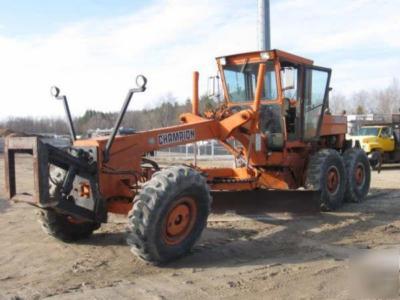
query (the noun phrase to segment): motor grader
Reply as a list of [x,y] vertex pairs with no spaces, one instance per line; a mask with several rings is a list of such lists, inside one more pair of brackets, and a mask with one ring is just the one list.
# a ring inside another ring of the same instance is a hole
[[[212,111],[200,113],[198,89],[199,73],[194,73],[192,111],[180,116],[181,125],[139,132],[123,136],[117,134],[133,94],[146,91],[147,80],[143,75],[136,78],[137,87],[129,91],[110,136],[87,139],[77,139],[67,101],[58,88],[52,88],[52,95],[64,103],[73,145],[65,151],[42,142],[38,137],[11,137],[6,140],[5,154],[6,188],[10,199],[25,201],[39,208],[39,216],[43,229],[53,237],[69,242],[88,237],[106,221],[108,213],[128,215],[127,242],[133,252],[143,259],[155,263],[170,261],[189,252],[206,226],[212,199],[210,191],[247,191],[261,189],[293,190],[306,189],[317,191],[321,210],[338,209],[344,201],[359,202],[364,200],[369,190],[370,180],[370,167],[366,154],[346,141],[346,117],[331,115],[329,111],[330,69],[314,66],[313,61],[278,50],[224,56],[216,59],[224,94],[224,102]],[[233,155],[236,165],[231,168],[201,168],[195,165],[184,165],[162,168],[147,155],[156,150],[212,139],[217,140]],[[16,191],[15,158],[16,153],[31,153],[34,160],[34,194],[29,197]]]

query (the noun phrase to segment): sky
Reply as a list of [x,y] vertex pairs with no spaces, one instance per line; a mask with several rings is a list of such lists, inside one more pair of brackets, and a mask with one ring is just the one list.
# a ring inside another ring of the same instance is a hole
[[[144,74],[148,79],[148,89],[145,93],[134,96],[130,109],[152,108],[170,94],[182,103],[191,95],[192,83],[192,71],[200,71],[200,93],[207,93],[207,77],[216,74],[215,56],[258,50],[257,25],[257,0],[150,0],[87,0],[83,1],[19,0],[8,1],[0,0],[0,119],[15,116],[49,117],[63,115],[62,104],[50,98],[50,86],[57,85],[68,97],[73,116],[82,115],[86,109],[118,111],[129,88],[134,87],[136,74]],[[338,0],[332,1],[310,0],[271,0],[272,47],[294,53],[314,60],[315,64],[333,69],[332,86],[334,91],[349,95],[362,89],[379,89],[389,85],[400,69],[400,0]]]

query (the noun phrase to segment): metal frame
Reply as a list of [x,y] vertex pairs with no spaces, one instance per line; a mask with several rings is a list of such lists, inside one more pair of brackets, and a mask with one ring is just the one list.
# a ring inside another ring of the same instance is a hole
[[5,185],[8,198],[12,200],[22,196],[26,196],[26,194],[17,194],[16,181],[16,177],[15,158],[16,154],[30,154],[33,156],[34,172],[34,193],[32,202],[37,203],[41,203],[41,199],[49,199],[49,190],[48,181],[49,173],[47,164],[48,160],[48,154],[43,143],[42,143],[38,137],[12,137],[10,138],[6,138],[4,151],[5,163]]
[[143,92],[146,90],[147,79],[143,75],[139,75],[136,79],[137,88],[133,89],[130,89],[126,97],[123,105],[117,119],[112,132],[107,142],[104,152],[104,162],[107,162],[109,160],[109,156],[112,145],[115,139],[115,137],[118,131],[124,117],[134,93],[138,93]]
[[[42,208],[52,208],[61,212],[83,219],[90,221],[105,221],[107,217],[104,201],[98,189],[98,180],[97,176],[98,172],[96,159],[92,159],[92,163],[88,163],[87,153],[80,149],[76,149],[77,153],[75,156],[65,151],[48,144],[43,143],[39,137],[7,137],[5,145],[5,182],[6,192],[9,199],[18,202],[24,202]],[[34,191],[33,195],[17,192],[16,183],[16,154],[29,154],[33,156],[34,184]],[[95,206],[93,211],[86,209],[75,204],[73,200],[68,197],[73,187],[73,182],[76,176],[80,176],[90,182],[91,189],[94,195]],[[62,185],[61,192],[61,198],[52,200],[49,196],[49,165],[53,165],[62,169],[67,172]],[[97,152],[93,154],[97,156]]]

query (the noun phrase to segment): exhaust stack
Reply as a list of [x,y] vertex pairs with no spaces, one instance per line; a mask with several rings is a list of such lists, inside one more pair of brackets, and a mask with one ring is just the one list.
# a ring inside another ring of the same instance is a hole
[[258,0],[258,10],[259,14],[258,23],[258,31],[259,45],[260,51],[266,51],[271,50],[271,41],[270,18],[270,1],[268,0]]

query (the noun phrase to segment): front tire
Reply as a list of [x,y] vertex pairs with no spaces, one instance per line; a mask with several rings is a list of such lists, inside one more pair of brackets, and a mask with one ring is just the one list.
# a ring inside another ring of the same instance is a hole
[[370,188],[371,173],[370,166],[368,159],[364,151],[360,149],[350,149],[345,151],[343,157],[345,165],[347,177],[347,183],[345,195],[345,200],[349,202],[353,202],[357,203],[362,202],[365,200]]
[[319,204],[322,211],[329,211],[337,209],[342,206],[344,197],[346,182],[345,167],[342,159],[338,152],[332,149],[322,149],[310,158],[310,160],[307,171],[306,184],[306,189],[315,190],[320,192]]
[[[102,225],[100,223],[80,221],[70,216],[58,212],[50,208],[48,209],[40,209],[38,212],[38,219],[44,232],[57,239],[67,242],[72,242],[87,238],[97,229]],[[62,169],[56,169],[51,172],[49,183],[49,197],[56,200],[60,195],[60,191],[65,173]]]
[[128,217],[127,242],[131,247],[132,252],[147,261],[154,263],[161,263],[173,260],[186,254],[192,247],[198,239],[206,226],[211,204],[211,198],[209,189],[203,176],[191,168],[183,166],[174,166],[155,173],[152,179],[145,184],[140,192],[134,199],[134,205]]
[[39,216],[39,221],[41,224],[43,231],[49,235],[64,242],[73,242],[90,237],[93,232],[100,227],[100,224],[91,222],[85,222],[79,221],[70,216],[62,214],[50,209],[41,209],[38,214]]

